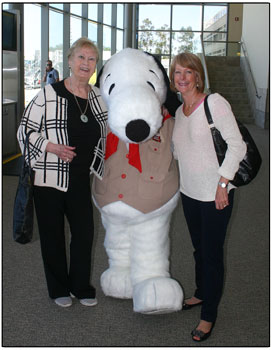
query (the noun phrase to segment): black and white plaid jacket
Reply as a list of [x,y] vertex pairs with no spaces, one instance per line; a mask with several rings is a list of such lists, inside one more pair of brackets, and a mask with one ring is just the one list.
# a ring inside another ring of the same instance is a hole
[[[49,141],[53,143],[68,145],[67,122],[67,99],[57,95],[54,89],[51,85],[46,85],[32,100],[25,109],[17,134],[20,147],[23,153],[26,135],[30,130],[34,130],[29,137],[30,153],[30,164],[35,173],[35,185],[41,186],[52,187],[62,191],[67,191],[69,180],[69,163],[63,161],[54,154],[45,151],[47,145]],[[101,179],[104,173],[104,158],[106,143],[107,121],[107,108],[103,101],[98,88],[93,86],[88,96],[92,112],[100,126],[101,136],[95,148],[93,161],[90,167],[90,173],[94,173],[97,177]]]

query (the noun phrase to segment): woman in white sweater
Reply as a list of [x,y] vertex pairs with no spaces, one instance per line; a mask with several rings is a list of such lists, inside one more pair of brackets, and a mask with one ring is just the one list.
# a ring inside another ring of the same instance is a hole
[[170,75],[171,85],[174,90],[181,92],[183,103],[176,112],[176,118],[173,137],[174,154],[179,163],[180,179],[180,190],[184,212],[194,249],[196,281],[196,290],[193,296],[185,300],[182,310],[188,310],[195,306],[202,305],[200,321],[196,328],[192,331],[192,340],[201,341],[207,339],[210,335],[216,319],[218,306],[222,293],[224,275],[223,256],[223,248],[227,227],[231,215],[233,204],[234,186],[228,182],[233,179],[241,161],[244,157],[246,152],[246,145],[243,141],[229,103],[220,95],[216,93],[209,96],[208,101],[210,110],[215,126],[221,133],[228,146],[225,158],[221,166],[219,166],[204,108],[204,71],[200,60],[196,55],[189,53],[183,53],[176,56],[171,64]]

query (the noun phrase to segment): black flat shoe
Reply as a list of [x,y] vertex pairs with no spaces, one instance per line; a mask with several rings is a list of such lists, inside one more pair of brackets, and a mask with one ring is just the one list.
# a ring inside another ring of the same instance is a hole
[[203,301],[201,301],[201,302],[193,304],[189,304],[183,303],[182,310],[189,310],[193,308],[194,307],[199,306],[203,304]]
[[[200,342],[205,340],[209,338],[211,334],[214,327],[214,323],[213,323],[211,328],[209,332],[208,333],[204,333],[204,332],[199,330],[195,328],[191,333],[192,337],[192,341],[193,340],[197,342]],[[195,339],[194,336],[198,337],[200,339]]]

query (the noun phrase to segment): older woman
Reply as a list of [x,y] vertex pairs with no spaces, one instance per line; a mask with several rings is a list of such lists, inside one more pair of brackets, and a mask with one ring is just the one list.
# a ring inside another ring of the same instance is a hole
[[[107,111],[100,95],[99,89],[88,84],[90,78],[94,72],[99,56],[97,47],[87,38],[80,38],[71,47],[68,54],[68,60],[71,71],[71,76],[57,83],[48,85],[37,94],[25,109],[17,135],[21,149],[23,149],[26,135],[30,130],[34,130],[30,136],[30,148],[31,166],[35,173],[34,190],[34,198],[40,237],[41,249],[49,295],[59,306],[67,307],[72,305],[71,295],[77,297],[83,305],[92,306],[97,304],[95,288],[90,285],[91,254],[94,230],[90,186],[90,174],[93,173],[100,178],[103,176],[106,132]],[[70,245],[70,262],[68,268],[66,256],[64,226],[64,216],[66,216],[70,227],[71,238]]]
[[180,188],[183,207],[194,250],[196,281],[196,290],[194,296],[185,300],[183,311],[202,304],[200,322],[192,332],[192,340],[201,341],[207,339],[210,335],[216,319],[218,305],[222,294],[224,269],[223,262],[223,247],[227,226],[231,215],[233,204],[234,186],[228,182],[233,179],[246,152],[246,147],[229,104],[222,96],[216,93],[209,96],[208,101],[215,126],[219,129],[228,146],[228,148],[223,164],[219,166],[211,134],[204,110],[204,71],[200,60],[196,55],[189,53],[183,53],[176,56],[171,64],[170,78],[173,89],[180,92],[184,103],[177,111],[173,137],[174,153],[179,162],[180,178]]

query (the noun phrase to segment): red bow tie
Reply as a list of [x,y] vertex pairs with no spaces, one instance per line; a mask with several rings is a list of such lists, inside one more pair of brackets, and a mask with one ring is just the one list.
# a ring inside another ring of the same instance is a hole
[[[130,143],[129,146],[129,152],[127,156],[128,160],[129,159],[128,163],[138,169],[140,173],[142,173],[142,169],[139,150],[139,144]],[[105,160],[109,158],[110,156],[116,152],[118,147],[119,139],[116,135],[111,132],[107,135]],[[164,116],[163,122],[169,118],[172,117],[168,114],[165,118]]]

